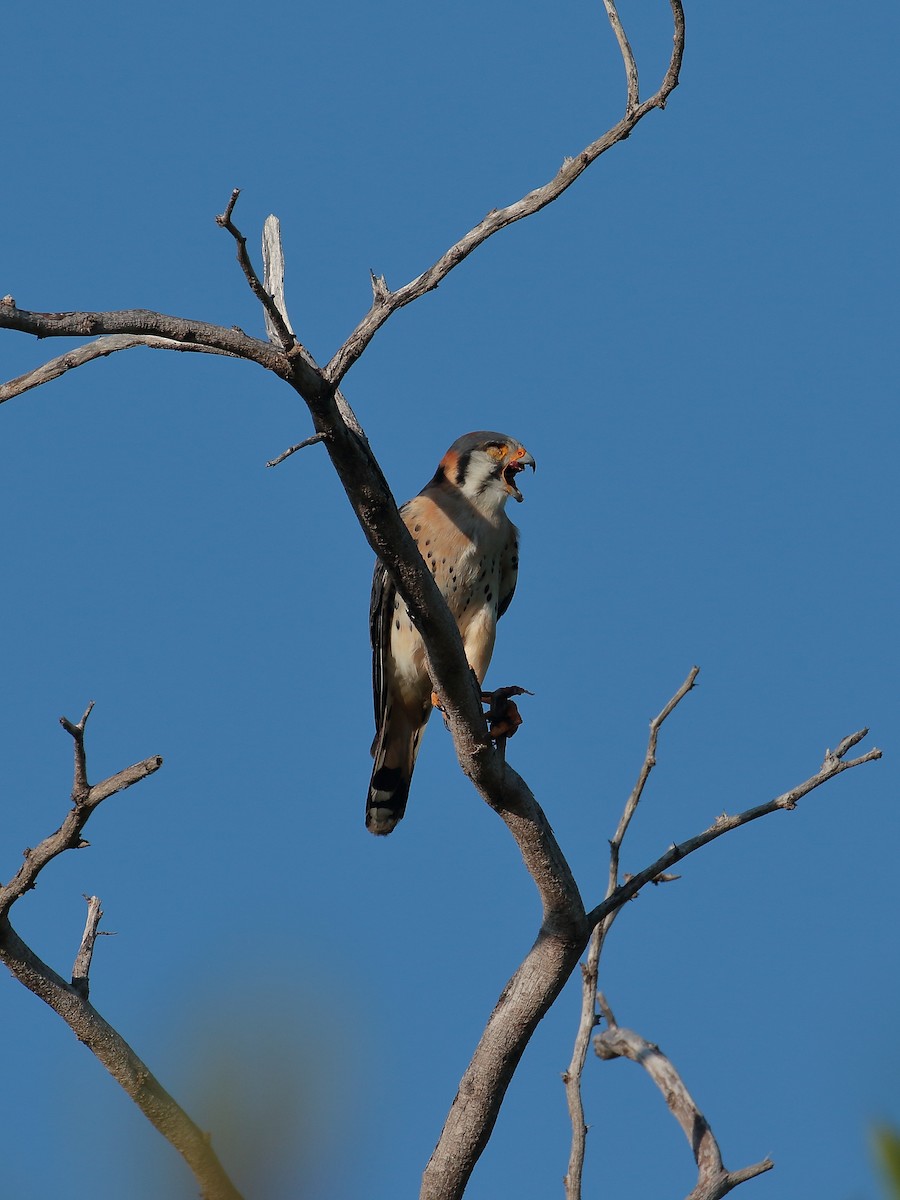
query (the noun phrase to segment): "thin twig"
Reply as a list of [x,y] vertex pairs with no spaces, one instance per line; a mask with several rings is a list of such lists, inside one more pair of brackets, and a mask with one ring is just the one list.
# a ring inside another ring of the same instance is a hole
[[0,384],[0,404],[31,389],[52,381],[70,370],[97,359],[106,357],[118,351],[139,347],[186,352],[197,352],[232,357],[240,357],[233,352],[208,346],[182,342],[151,335],[118,335],[103,337],[75,348],[4,384]]
[[598,925],[592,933],[588,948],[587,961],[581,964],[582,984],[582,998],[581,1011],[570,1065],[562,1075],[572,1130],[568,1168],[564,1180],[566,1200],[580,1200],[581,1194],[588,1128],[586,1123],[581,1088],[581,1078],[587,1054],[591,1034],[598,1021],[595,1006],[596,977],[600,946]]
[[646,1070],[664,1096],[667,1105],[681,1127],[689,1143],[698,1168],[697,1184],[687,1200],[719,1200],[741,1183],[773,1168],[774,1164],[769,1158],[735,1172],[728,1172],[724,1166],[720,1149],[707,1120],[694,1101],[672,1063],[656,1046],[629,1030],[618,1027],[603,998],[600,1003],[607,1008],[611,1026],[595,1038],[595,1050],[599,1057],[608,1060],[622,1056],[636,1062]]
[[603,0],[610,23],[617,40],[625,68],[627,87],[626,116],[631,115],[637,108],[639,104],[639,84],[638,71],[634,55],[613,0]]
[[296,339],[286,322],[276,303],[260,281],[253,266],[246,248],[246,239],[233,223],[231,219],[235,205],[240,194],[240,189],[234,188],[224,213],[216,217],[216,222],[230,233],[236,242],[238,262],[253,293],[263,307],[267,320],[267,326],[273,327],[281,349],[288,352],[296,343]]
[[693,689],[700,670],[699,666],[694,666],[681,686],[657,716],[651,720],[647,750],[635,785],[627,801],[614,836],[610,843],[610,863],[607,896],[617,887],[620,849],[625,835],[639,803],[651,772],[656,765],[656,754],[659,732],[663,724],[686,695]]
[[[606,936],[619,909],[615,909],[595,925],[591,934],[586,960],[582,967],[582,996],[580,1017],[570,1064],[563,1076],[572,1130],[569,1163],[564,1182],[567,1200],[581,1200],[587,1129],[581,1091],[581,1082],[591,1034],[599,1020],[596,1004],[600,957]],[[627,800],[615,833],[610,842],[610,865],[606,896],[612,895],[618,885],[619,854],[623,840],[639,803],[649,776],[656,763],[656,751],[660,728],[684,697],[693,689],[700,667],[694,666],[683,683],[657,716],[651,720],[647,749],[634,787]]]
[[89,994],[89,972],[99,924],[103,914],[99,898],[95,896],[86,896],[88,911],[86,923],[79,950],[73,966],[71,987],[86,1000]]
[[289,448],[272,460],[266,462],[266,467],[274,467],[278,465],[286,459],[298,451],[328,439],[328,434],[324,432],[319,432],[305,439],[301,442]]
[[84,743],[84,736],[86,724],[94,706],[94,702],[90,701],[78,724],[73,724],[64,716],[60,718],[60,723],[67,732],[72,736],[74,744],[74,776],[71,796],[73,804],[77,806],[83,803],[89,794],[90,788],[87,777],[86,758]]

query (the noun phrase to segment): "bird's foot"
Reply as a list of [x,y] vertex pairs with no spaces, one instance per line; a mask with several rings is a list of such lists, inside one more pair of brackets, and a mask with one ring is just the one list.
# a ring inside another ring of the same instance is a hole
[[533,695],[533,693],[519,686],[509,686],[489,692],[481,691],[481,702],[489,706],[486,716],[489,735],[492,740],[511,737],[515,734],[522,722],[522,718],[512,696]]

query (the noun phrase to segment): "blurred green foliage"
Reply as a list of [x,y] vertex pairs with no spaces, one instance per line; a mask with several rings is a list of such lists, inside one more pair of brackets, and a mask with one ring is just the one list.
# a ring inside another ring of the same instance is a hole
[[877,1126],[873,1134],[873,1141],[877,1157],[880,1165],[885,1186],[885,1194],[892,1200],[900,1200],[900,1135],[893,1129],[887,1126]]

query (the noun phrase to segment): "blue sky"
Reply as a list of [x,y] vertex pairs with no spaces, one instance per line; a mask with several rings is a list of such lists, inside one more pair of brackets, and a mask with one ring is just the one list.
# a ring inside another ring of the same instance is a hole
[[[672,1056],[735,1168],[771,1154],[777,1170],[744,1187],[762,1200],[877,1197],[866,1137],[874,1120],[900,1121],[896,903],[898,672],[895,53],[898,9],[882,0],[854,7],[687,4],[688,45],[680,89],[554,206],[489,242],[432,295],[392,318],[344,383],[400,502],[420,489],[449,443],[470,428],[500,428],[524,442],[539,464],[514,515],[524,539],[519,594],[503,622],[489,679],[533,689],[510,757],[542,802],[589,903],[603,894],[606,846],[643,756],[648,722],[698,662],[700,684],[663,730],[658,768],[623,853],[622,870],[639,870],[669,844],[808,778],[842,736],[867,724],[887,756],[688,860],[680,883],[644,894],[615,924],[601,978],[618,1018]],[[367,616],[371,555],[320,447],[267,472],[264,462],[311,431],[298,397],[256,368],[224,360],[135,350],[80,369],[0,410],[3,879],[63,817],[71,781],[70,741],[55,722],[95,701],[88,746],[93,780],[157,752],[163,771],[102,807],[89,826],[90,849],[55,862],[13,914],[18,931],[62,974],[70,971],[84,919],[83,892],[101,896],[107,929],[92,970],[92,1000],[213,1137],[250,1200],[412,1196],[484,1020],[538,928],[537,899],[508,834],[458,774],[440,722],[427,732],[406,820],[382,843],[362,826],[372,730]],[[271,4],[264,9],[202,1],[189,5],[14,8],[5,17],[1,292],[36,310],[148,308],[262,332],[261,315],[213,218],[240,185],[236,221],[254,245],[269,211],[282,218],[290,315],[301,339],[325,362],[367,309],[370,267],[399,287],[489,211],[538,185],[621,115],[623,70],[600,6]],[[0,982],[1,1189],[26,1199],[193,1196],[189,1173],[62,1023],[15,981]],[[563,1089],[580,1002],[573,984],[536,1033],[468,1196],[560,1197],[569,1141]],[[585,1194],[686,1195],[695,1175],[685,1142],[648,1079],[631,1064],[588,1062],[584,1085],[590,1134]],[[622,4],[648,94],[671,48],[666,4]],[[4,379],[64,350],[9,333],[0,339]]]

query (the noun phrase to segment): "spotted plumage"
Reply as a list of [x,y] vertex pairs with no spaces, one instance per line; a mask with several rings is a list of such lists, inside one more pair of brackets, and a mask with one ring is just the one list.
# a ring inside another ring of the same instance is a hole
[[[515,590],[518,570],[518,534],[504,510],[510,495],[519,502],[523,498],[515,483],[517,474],[535,461],[520,443],[502,434],[484,431],[464,435],[448,449],[427,487],[399,510],[459,626],[467,658],[480,683],[484,680],[493,650],[497,620],[506,612]],[[372,750],[374,765],[367,798],[366,825],[375,835],[389,834],[404,814],[421,735],[432,711],[432,687],[425,661],[424,646],[383,564],[376,562],[370,611],[376,732]]]

